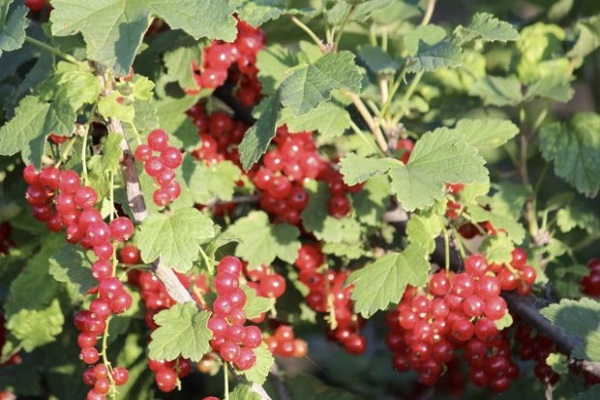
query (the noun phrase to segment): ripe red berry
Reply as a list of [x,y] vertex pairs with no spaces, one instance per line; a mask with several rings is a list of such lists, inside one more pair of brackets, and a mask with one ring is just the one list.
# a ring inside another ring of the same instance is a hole
[[153,152],[149,145],[145,144],[140,144],[136,149],[134,153],[134,155],[135,159],[139,161],[144,163],[147,162],[150,157],[151,157]]
[[174,390],[176,386],[177,382],[177,375],[175,371],[171,368],[167,367],[163,367],[156,371],[155,380],[158,388],[163,392],[170,392]]
[[113,239],[117,241],[125,241],[129,239],[133,234],[134,228],[133,224],[129,218],[125,217],[118,217],[110,222],[110,228],[111,234]]
[[168,141],[169,139],[167,133],[163,130],[159,129],[155,129],[148,134],[147,140],[148,144],[152,150],[159,152],[163,151],[168,145]]

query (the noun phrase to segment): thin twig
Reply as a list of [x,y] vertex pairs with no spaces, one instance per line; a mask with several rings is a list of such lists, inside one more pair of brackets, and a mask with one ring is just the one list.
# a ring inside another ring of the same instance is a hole
[[429,0],[426,6],[425,14],[424,15],[421,24],[422,26],[427,25],[430,21],[432,17],[435,8],[436,0]]
[[373,134],[379,147],[384,153],[389,154],[389,148],[386,140],[380,126],[379,125],[372,116],[366,106],[359,97],[355,94],[347,91],[342,92],[350,99]]

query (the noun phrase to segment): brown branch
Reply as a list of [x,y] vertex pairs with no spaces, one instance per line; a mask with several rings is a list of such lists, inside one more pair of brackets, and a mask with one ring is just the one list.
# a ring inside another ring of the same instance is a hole
[[[108,131],[121,135],[122,139],[120,145],[122,152],[121,168],[126,186],[126,193],[129,205],[133,213],[133,219],[136,224],[141,224],[148,214],[133,156],[123,130],[121,122],[114,118],[109,118],[107,126]],[[190,293],[179,280],[172,269],[164,265],[159,258],[150,264],[150,269],[164,285],[169,295],[178,303],[192,302],[193,300]]]

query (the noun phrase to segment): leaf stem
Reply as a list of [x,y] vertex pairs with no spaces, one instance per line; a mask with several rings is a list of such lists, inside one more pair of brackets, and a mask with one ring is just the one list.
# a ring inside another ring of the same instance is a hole
[[355,6],[351,6],[351,8],[346,16],[340,25],[338,29],[339,34],[335,36],[334,42],[333,45],[333,52],[337,51],[341,38],[343,34],[343,30],[348,22],[349,22],[351,16],[355,9]]
[[79,65],[79,63],[74,57],[68,54],[62,52],[44,42],[40,41],[29,36],[25,36],[25,41],[40,48],[53,54],[73,64]]
[[73,148],[76,141],[76,136],[74,136],[69,142],[65,148],[60,156],[60,159],[56,166],[58,168],[63,162],[67,160]]
[[384,137],[384,135],[379,125],[372,116],[366,106],[362,101],[356,94],[346,91],[342,91],[352,102],[373,134],[379,147],[384,154],[389,154],[389,148],[387,142]]
[[352,121],[350,121],[351,125],[352,128],[357,135],[372,148],[375,152],[380,154],[385,157],[386,155],[385,153],[371,141],[370,141],[359,127]]
[[414,93],[423,76],[424,71],[420,71],[415,74],[415,76],[409,85],[401,101],[401,106],[402,108],[399,115],[393,119],[394,124],[398,123],[409,111],[408,102],[411,97]]
[[224,400],[229,400],[229,388],[228,371],[228,367],[226,362],[223,366],[224,378]]
[[81,153],[82,163],[82,176],[83,180],[87,185],[88,179],[87,158],[87,138],[90,132],[91,128],[92,125],[90,124],[87,131],[83,134],[83,140]]
[[399,88],[404,77],[406,72],[406,68],[404,68],[402,72],[398,75],[397,79],[395,79],[392,87],[389,91],[389,93],[382,107],[381,112],[381,118],[385,118],[387,112],[396,93]]
[[329,52],[327,48],[316,34],[306,25],[296,17],[292,15],[291,19],[294,24],[295,24],[307,34],[315,43],[323,53]]
[[426,6],[425,13],[421,22],[421,26],[428,25],[432,17],[435,8],[436,2],[436,0],[428,0],[428,2]]

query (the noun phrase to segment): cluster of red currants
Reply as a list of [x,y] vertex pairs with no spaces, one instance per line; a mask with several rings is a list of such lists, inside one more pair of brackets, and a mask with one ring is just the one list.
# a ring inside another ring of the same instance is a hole
[[197,159],[205,161],[209,163],[216,163],[225,160],[230,160],[239,166],[239,156],[237,148],[242,139],[247,127],[244,123],[234,120],[230,115],[223,111],[216,111],[207,116],[203,102],[199,102],[186,112],[193,120],[198,130],[198,134],[201,140],[200,147],[191,154]]
[[[155,129],[149,133],[147,140],[147,144],[141,144],[136,148],[134,153],[135,159],[143,163],[145,172],[160,186],[153,192],[153,200],[156,205],[160,207],[166,206],[171,202],[177,199],[181,193],[181,188],[179,184],[175,179],[176,178],[174,170],[182,164],[182,155],[179,149],[173,146],[169,146],[167,133],[160,129]],[[154,156],[154,151],[160,154]]]
[[[257,76],[258,71],[255,65],[257,52],[265,47],[266,39],[263,31],[250,25],[243,21],[238,21],[237,27],[238,33],[236,40],[232,43],[228,43],[220,41],[215,41],[210,45],[204,48],[202,66],[195,65],[191,65],[195,72],[194,78],[200,88],[214,89],[224,84],[229,79],[237,89],[235,94],[241,103],[247,106],[255,105],[261,97],[261,86]],[[191,94],[198,90],[186,90]]]
[[552,341],[544,335],[533,330],[528,324],[520,323],[517,327],[514,337],[516,343],[518,343],[518,353],[520,358],[524,360],[534,360],[535,364],[534,373],[538,379],[545,383],[553,385],[558,381],[560,377],[546,362],[548,355],[558,352],[558,350]]
[[301,213],[309,202],[309,197],[304,188],[304,180],[309,179],[315,179],[326,171],[327,165],[321,158],[318,153],[311,133],[307,132],[290,134],[285,126],[277,128],[277,133],[274,139],[276,147],[268,151],[262,159],[262,166],[250,174],[252,181],[260,192],[260,208],[266,211],[276,221],[298,225],[301,220]]
[[600,298],[600,258],[595,258],[590,260],[587,264],[587,268],[589,269],[589,274],[583,277],[581,281],[582,291],[586,295],[598,298]]
[[275,299],[279,298],[285,293],[286,287],[286,282],[283,276],[274,272],[267,266],[261,265],[253,269],[248,269],[245,262],[243,267],[244,274],[249,280],[246,284],[247,287],[254,289],[257,295],[260,296]]
[[272,354],[287,358],[293,357],[300,358],[305,357],[308,351],[308,344],[302,339],[295,338],[295,337],[292,327],[288,325],[281,325],[276,328],[273,335],[266,338],[265,342]]
[[[157,313],[174,305],[175,301],[171,298],[162,282],[153,274],[149,272],[133,269],[128,271],[128,282],[132,285],[140,288],[140,294],[146,308],[144,321],[151,331],[158,327],[153,318]],[[191,371],[192,366],[189,360],[179,356],[176,360],[167,361],[149,359],[148,364],[150,369],[154,374],[157,387],[163,392],[169,392],[174,390],[177,385],[178,379],[182,379],[188,375]],[[122,263],[126,265],[135,265],[141,262],[139,250],[135,245],[126,245],[119,252],[119,257]],[[177,277],[184,286],[188,287],[190,283],[189,277],[176,272]]]
[[217,296],[212,305],[213,313],[208,322],[208,328],[213,332],[213,337],[210,342],[212,349],[219,354],[223,362],[231,362],[240,371],[248,370],[256,363],[256,356],[253,350],[262,344],[262,333],[259,327],[251,325],[245,327],[246,315],[243,309],[246,302],[246,295],[239,285],[239,280],[242,273],[242,263],[238,258],[231,256],[226,256],[219,262],[213,284]]
[[[98,337],[105,332],[107,320],[112,314],[122,314],[132,305],[132,298],[123,285],[114,275],[112,260],[114,249],[112,241],[124,242],[133,235],[134,225],[127,217],[117,217],[108,224],[104,221],[100,212],[94,208],[98,200],[96,191],[88,186],[82,186],[78,174],[69,170],[62,171],[52,166],[43,168],[41,172],[37,172],[31,164],[23,170],[24,180],[30,185],[25,194],[26,199],[33,207],[33,214],[36,219],[44,221],[50,230],[59,231],[66,227],[67,242],[74,244],[79,244],[86,249],[92,249],[97,258],[92,265],[92,276],[99,281],[94,291],[99,296],[90,303],[90,309],[80,311],[75,317],[75,324],[80,333],[78,337],[78,344],[81,349],[80,357],[85,364],[95,364],[101,356],[96,348]],[[94,379],[93,389],[88,392],[88,399],[102,399],[111,388],[110,380],[105,377]],[[109,368],[111,373],[115,370]],[[111,378],[116,383],[117,379]]]
[[[421,383],[432,385],[437,382],[445,364],[452,360],[457,349],[465,348],[464,354],[471,368],[470,378],[477,384],[483,386],[489,385],[492,390],[502,391],[507,389],[516,372],[516,366],[510,362],[510,353],[506,338],[498,331],[495,322],[504,317],[507,311],[507,304],[500,294],[502,290],[513,290],[517,288],[513,281],[505,279],[503,274],[504,268],[498,269],[494,264],[488,265],[486,258],[479,254],[472,254],[465,259],[465,271],[457,274],[450,272],[440,271],[430,276],[428,285],[421,293],[413,288],[407,289],[397,309],[391,312],[388,317],[389,332],[385,342],[394,354],[393,361],[394,367],[402,372],[411,369],[418,371]],[[523,270],[527,259],[525,252],[517,248],[513,253],[511,266]],[[488,369],[492,358],[505,367]],[[527,285],[531,285],[535,279],[535,271],[532,279]],[[486,360],[484,369],[481,361],[482,357]],[[479,351],[479,345],[483,346],[484,352]]]
[[323,254],[316,245],[303,243],[299,251],[298,256],[294,264],[299,272],[299,280],[309,288],[309,292],[306,297],[306,302],[309,307],[320,313],[328,313],[332,329],[327,332],[329,338],[341,344],[349,354],[362,354],[366,349],[366,339],[359,333],[364,320],[354,313],[353,306],[350,296],[353,286],[343,287],[349,273],[348,271],[335,271],[317,272],[325,262]]

